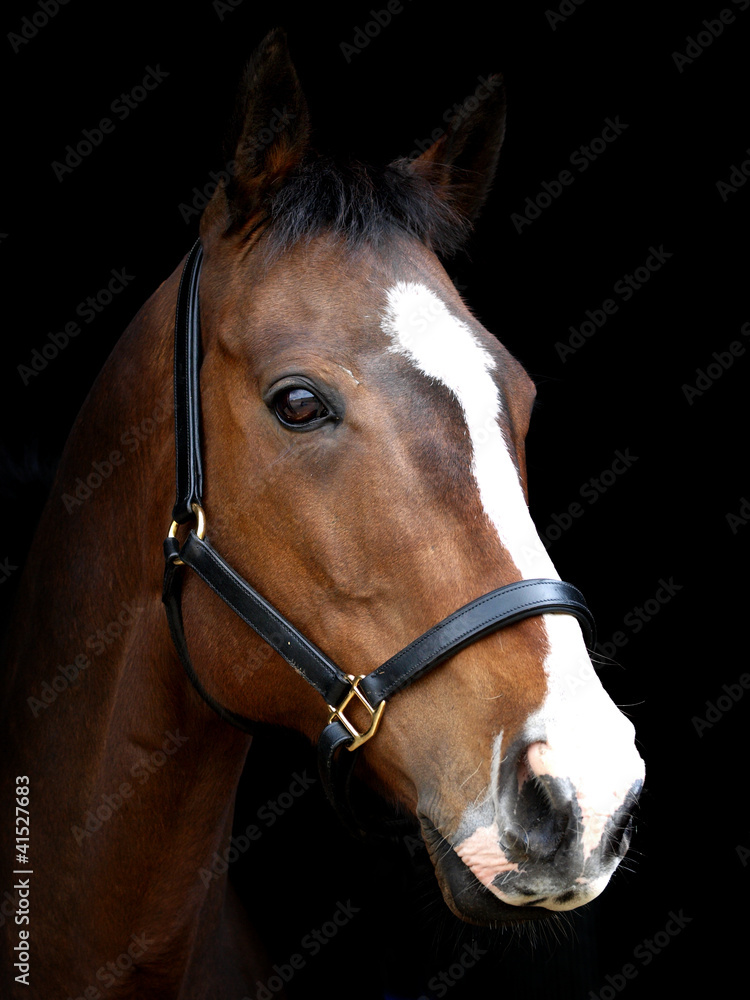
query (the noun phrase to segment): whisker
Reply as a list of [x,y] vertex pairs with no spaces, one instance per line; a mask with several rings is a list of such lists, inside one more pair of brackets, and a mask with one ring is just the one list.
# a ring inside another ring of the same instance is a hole
[[458,788],[463,788],[464,785],[478,772],[482,765],[481,760],[475,769],[461,784]]

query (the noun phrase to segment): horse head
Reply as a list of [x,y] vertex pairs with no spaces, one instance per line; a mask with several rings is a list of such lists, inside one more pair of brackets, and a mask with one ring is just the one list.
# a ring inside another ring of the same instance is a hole
[[[375,167],[336,163],[313,150],[308,108],[281,31],[270,34],[250,61],[241,89],[228,179],[218,187],[202,217],[200,387],[205,505],[212,544],[276,608],[350,675],[367,675],[429,628],[494,588],[540,577],[559,579],[529,516],[524,444],[536,390],[525,370],[468,309],[440,261],[462,243],[487,196],[504,136],[504,90],[497,76],[455,115],[445,133],[417,159]],[[380,795],[419,821],[446,903],[462,919],[478,923],[526,920],[585,904],[604,888],[628,847],[633,807],[645,776],[632,725],[610,700],[592,666],[579,622],[567,613],[546,613],[524,619],[468,645],[388,702],[377,733],[361,750],[359,777]],[[187,639],[205,690],[230,711],[261,722],[291,726],[315,741],[331,712],[319,695],[192,575],[183,591]]]

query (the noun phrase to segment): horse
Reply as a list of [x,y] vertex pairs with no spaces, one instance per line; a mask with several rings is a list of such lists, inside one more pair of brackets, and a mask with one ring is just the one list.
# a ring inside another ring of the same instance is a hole
[[[628,848],[644,771],[631,723],[608,697],[592,665],[590,619],[582,598],[555,570],[529,516],[524,444],[536,389],[522,366],[470,312],[442,263],[463,245],[492,185],[505,132],[505,96],[500,76],[488,78],[484,99],[464,108],[421,156],[380,166],[334,161],[312,147],[309,112],[283,31],[275,29],[256,49],[243,75],[230,143],[235,157],[201,217],[199,243],[144,304],[113,349],[72,427],[25,568],[4,655],[2,796],[16,805],[16,828],[0,831],[14,909],[1,961],[14,997],[245,997],[268,972],[257,935],[226,876],[199,878],[229,846],[237,791],[256,724],[293,730],[314,744],[326,734],[325,764],[334,802],[355,801],[335,789],[360,787],[419,827],[447,908],[467,924],[500,925],[539,921],[585,904],[603,891]],[[343,810],[356,828],[370,820]]]

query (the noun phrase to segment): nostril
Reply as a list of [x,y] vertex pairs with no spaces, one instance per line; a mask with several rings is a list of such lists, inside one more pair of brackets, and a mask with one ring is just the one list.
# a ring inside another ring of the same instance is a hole
[[500,843],[503,850],[509,860],[516,862],[528,859],[528,836],[525,829],[518,823],[510,822],[500,835]]
[[551,858],[559,848],[572,819],[569,790],[563,787],[553,787],[558,782],[548,776],[535,776],[529,767],[524,754],[518,766],[518,785],[503,796],[501,809],[500,840],[504,852],[509,860],[516,863],[527,861],[539,862]]
[[552,859],[560,848],[575,818],[574,813],[575,791],[569,779],[555,776],[552,768],[548,745],[541,740],[518,748],[514,763],[510,754],[499,801],[498,822],[501,846],[508,860],[517,864],[546,862]]

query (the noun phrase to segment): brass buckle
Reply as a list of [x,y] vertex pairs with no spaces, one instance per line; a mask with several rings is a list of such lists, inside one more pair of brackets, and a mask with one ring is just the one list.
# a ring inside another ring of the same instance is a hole
[[[205,513],[202,507],[196,503],[192,503],[191,508],[197,520],[196,533],[200,540],[204,539],[206,531],[206,522]],[[168,537],[172,538],[176,537],[177,530],[179,526],[178,522],[172,521],[168,534]],[[184,565],[184,561],[176,557],[173,561],[175,565]]]
[[[352,742],[346,746],[348,750],[352,751],[358,748],[374,736],[378,728],[386,702],[382,701],[376,708],[372,707],[364,695],[359,689],[359,685],[366,675],[347,675],[352,685],[340,705],[336,707],[329,705],[332,713],[328,721],[329,725],[337,719],[344,725],[353,738]],[[370,716],[370,723],[367,730],[360,733],[346,717],[343,713],[354,696],[358,699],[368,712]]]

